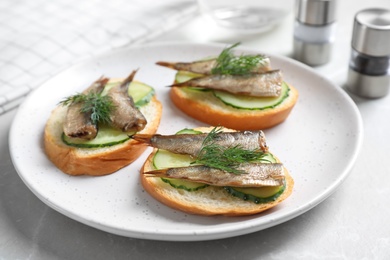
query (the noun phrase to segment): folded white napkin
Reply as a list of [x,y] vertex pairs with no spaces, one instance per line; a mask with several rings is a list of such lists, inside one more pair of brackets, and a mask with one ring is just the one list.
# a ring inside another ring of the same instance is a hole
[[4,0],[0,2],[0,113],[1,114],[17,106],[30,91],[60,71],[82,59],[103,51],[147,41],[160,34],[179,25],[188,19],[193,17],[197,10],[195,0],[108,0],[54,0],[22,0],[18,1]]

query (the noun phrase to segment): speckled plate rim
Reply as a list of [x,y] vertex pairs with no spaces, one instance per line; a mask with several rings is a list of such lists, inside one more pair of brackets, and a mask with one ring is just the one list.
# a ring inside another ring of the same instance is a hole
[[[136,162],[114,174],[98,178],[74,177],[63,174],[48,161],[43,151],[42,138],[44,125],[51,111],[62,97],[73,93],[103,74],[110,77],[123,77],[132,69],[141,68],[136,78],[156,88],[156,92],[164,107],[163,117],[159,129],[159,133],[170,133],[185,127],[193,127],[205,125],[187,117],[170,104],[165,86],[173,80],[174,71],[154,65],[157,60],[168,60],[172,61],[193,60],[217,54],[226,46],[221,44],[169,43],[152,44],[111,51],[86,60],[62,72],[48,81],[31,93],[19,109],[12,124],[9,137],[9,143],[12,160],[20,177],[36,196],[49,206],[61,213],[82,223],[114,234],[137,238],[173,241],[193,241],[217,239],[241,235],[261,230],[287,221],[311,209],[324,200],[345,180],[356,159],[363,140],[363,125],[358,109],[350,97],[340,88],[307,66],[288,58],[269,54],[273,65],[282,70],[286,80],[297,88],[300,94],[299,101],[288,119],[280,125],[265,131],[272,151],[282,160],[290,171],[295,181],[294,193],[285,201],[273,209],[261,214],[247,217],[229,218],[219,216],[211,217],[195,216],[176,211],[162,205],[147,194],[140,184],[137,172],[150,150],[146,151]],[[255,53],[260,50],[238,47],[237,52]],[[95,188],[99,192],[104,191],[104,198],[94,193]],[[291,140],[290,136],[296,136],[299,141]],[[317,153],[321,154],[325,158],[318,159]]]

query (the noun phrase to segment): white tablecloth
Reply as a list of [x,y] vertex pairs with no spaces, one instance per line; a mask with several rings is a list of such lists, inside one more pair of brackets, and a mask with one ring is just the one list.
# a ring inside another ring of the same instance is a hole
[[82,59],[100,52],[132,44],[140,43],[153,38],[181,24],[188,19],[193,17],[197,10],[195,0],[166,0],[162,1],[148,0],[87,0],[83,1],[77,0],[23,0],[19,1],[9,0],[2,0],[0,4],[0,115],[18,105],[25,95],[61,70]]

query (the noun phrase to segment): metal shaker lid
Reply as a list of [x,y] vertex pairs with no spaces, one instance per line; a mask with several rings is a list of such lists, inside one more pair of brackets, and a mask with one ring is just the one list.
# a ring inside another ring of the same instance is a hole
[[352,42],[351,44],[354,49],[359,52],[371,56],[390,56],[390,10],[374,8],[375,9],[366,9],[359,12],[355,15],[354,26],[353,31]]
[[336,0],[297,0],[295,7],[295,14],[296,18],[299,22],[315,26],[324,25],[331,23],[335,21],[335,16]]

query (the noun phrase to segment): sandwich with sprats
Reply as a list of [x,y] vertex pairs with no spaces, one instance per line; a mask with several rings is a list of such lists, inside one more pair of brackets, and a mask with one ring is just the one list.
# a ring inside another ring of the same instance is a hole
[[45,152],[49,159],[63,172],[72,175],[103,175],[110,174],[130,164],[143,153],[147,146],[128,137],[136,133],[145,134],[155,134],[159,125],[162,111],[162,104],[156,99],[154,88],[138,81],[134,81],[136,71],[132,71],[126,79],[110,79],[102,76],[80,93],[65,97],[52,112],[46,124],[44,132],[44,144]]
[[184,129],[172,135],[148,135],[136,134],[131,137],[136,140],[144,143],[154,148],[142,167],[140,175],[142,185],[149,194],[162,203],[174,209],[193,214],[202,215],[214,215],[237,216],[257,214],[276,206],[291,195],[294,185],[294,181],[286,167],[275,155],[271,153],[266,143],[265,135],[262,130],[237,131],[221,127],[203,127],[192,129]]
[[232,50],[238,45],[236,44],[222,50],[218,56],[196,61],[186,62],[176,62],[158,61],[158,65],[177,70],[176,76],[169,93],[171,100],[175,106],[189,116],[210,125],[219,125],[238,130],[252,130],[269,128],[281,123],[286,120],[298,100],[298,90],[285,81],[281,70],[272,68],[270,58],[260,54],[246,54],[236,55]]

